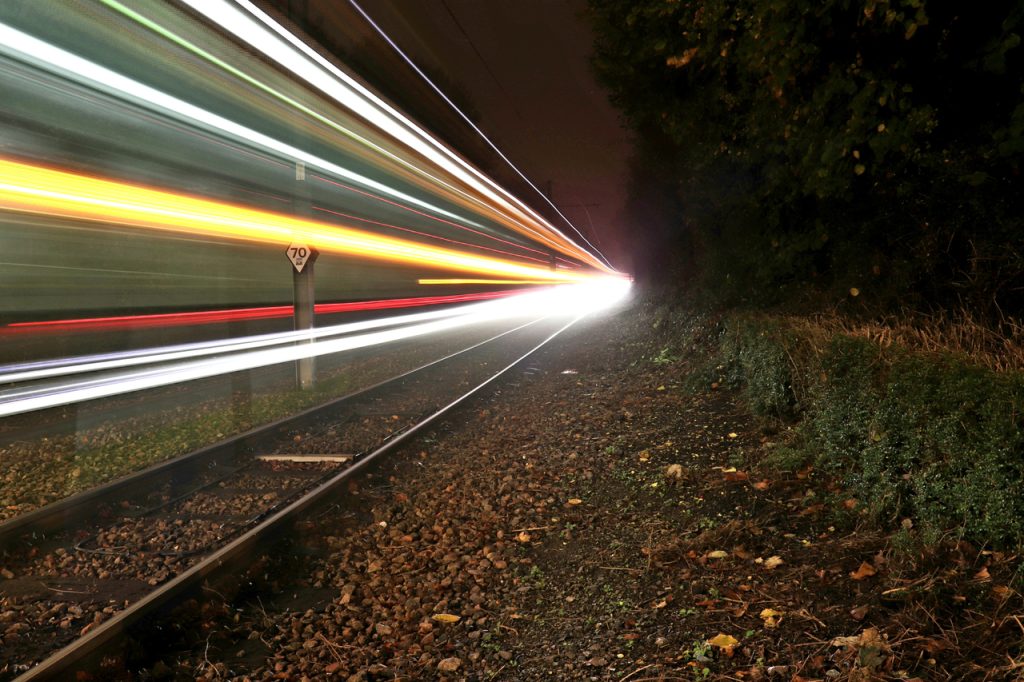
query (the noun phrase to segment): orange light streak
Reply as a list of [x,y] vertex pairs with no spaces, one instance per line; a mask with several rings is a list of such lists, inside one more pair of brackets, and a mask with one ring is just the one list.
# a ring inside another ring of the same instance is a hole
[[286,246],[295,240],[313,245],[322,252],[400,263],[450,269],[468,273],[547,283],[587,281],[596,275],[579,272],[557,271],[371,233],[345,226],[299,218],[145,187],[62,171],[0,158],[0,209],[101,222],[212,237]]
[[419,279],[417,284],[424,285],[456,285],[479,284],[487,285],[496,284],[551,284],[550,280],[494,279],[462,279],[455,278],[451,279]]

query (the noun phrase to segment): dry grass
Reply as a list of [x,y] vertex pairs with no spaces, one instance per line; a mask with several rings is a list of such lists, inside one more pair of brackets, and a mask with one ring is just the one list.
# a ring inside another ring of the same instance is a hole
[[974,363],[999,372],[1024,371],[1024,324],[1014,319],[1005,319],[999,330],[980,323],[966,309],[953,314],[889,316],[878,320],[855,320],[834,314],[823,314],[810,317],[787,317],[786,322],[814,345],[820,347],[815,341],[824,341],[837,333],[867,339],[884,348],[899,346],[914,351],[929,353],[952,353],[968,357]]

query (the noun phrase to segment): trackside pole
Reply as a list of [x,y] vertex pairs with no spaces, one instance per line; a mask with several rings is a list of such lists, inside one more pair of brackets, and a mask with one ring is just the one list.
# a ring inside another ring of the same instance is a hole
[[[289,245],[286,254],[293,267],[294,330],[301,331],[313,329],[315,322],[315,299],[314,264],[318,254],[317,250],[307,243],[296,241]],[[295,161],[295,181],[292,194],[293,212],[298,217],[309,218],[311,211],[311,189],[306,177],[306,168],[303,162]],[[296,381],[298,388],[305,391],[313,388],[315,384],[315,357],[309,357],[296,360]],[[311,337],[297,343],[300,345],[313,342]]]
[[[302,243],[294,242],[287,248],[287,255],[293,266],[294,308],[294,328],[297,332],[314,328],[315,316],[314,307],[315,301],[314,264],[318,253],[314,248]],[[296,383],[301,390],[311,390],[315,384],[315,357],[307,357],[296,360]],[[312,337],[298,343],[313,343]]]

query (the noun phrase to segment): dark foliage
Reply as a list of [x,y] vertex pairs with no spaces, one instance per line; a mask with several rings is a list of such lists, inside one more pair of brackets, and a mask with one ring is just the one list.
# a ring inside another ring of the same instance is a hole
[[675,244],[685,249],[710,288],[736,300],[791,301],[798,292],[844,292],[855,286],[874,306],[973,307],[994,316],[1022,313],[1024,281],[1024,226],[1020,171],[1024,152],[1024,45],[1024,1],[963,4],[937,0],[623,0],[589,0],[597,37],[596,71],[640,137],[656,142],[665,183],[673,185],[680,207]]

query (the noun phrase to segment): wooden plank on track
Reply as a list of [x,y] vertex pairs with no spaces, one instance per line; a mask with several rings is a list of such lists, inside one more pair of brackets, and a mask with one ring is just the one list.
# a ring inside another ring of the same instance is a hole
[[333,454],[273,454],[271,455],[260,455],[256,457],[257,460],[271,462],[315,463],[341,463],[349,461],[353,459],[353,455]]

